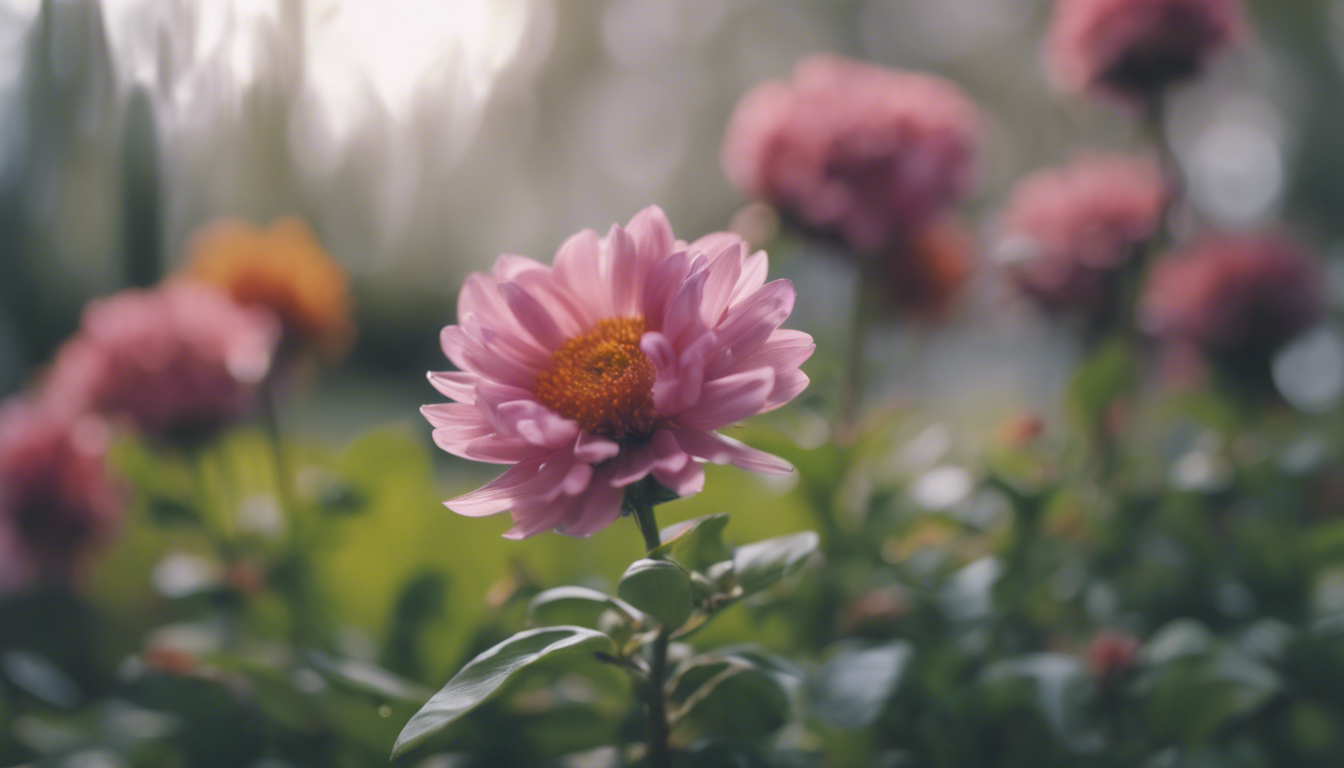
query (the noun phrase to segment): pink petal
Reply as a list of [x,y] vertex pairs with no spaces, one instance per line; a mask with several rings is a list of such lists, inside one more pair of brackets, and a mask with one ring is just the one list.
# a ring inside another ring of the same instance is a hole
[[797,368],[811,356],[816,347],[811,336],[803,332],[786,329],[775,330],[765,343],[747,356],[734,360],[731,372],[739,372],[761,367],[772,367],[779,373]]
[[588,329],[595,321],[589,309],[583,306],[567,287],[550,272],[527,271],[518,275],[511,282],[527,292],[543,305],[566,339]]
[[476,383],[479,379],[479,375],[469,372],[430,372],[428,376],[429,382],[437,391],[455,401],[469,404],[474,402],[476,396],[475,391]]
[[511,281],[528,272],[536,272],[548,276],[552,268],[540,262],[524,256],[512,254],[504,254],[497,259],[492,269],[492,275],[501,282]]
[[643,302],[643,313],[646,320],[646,328],[651,331],[663,331],[666,313],[677,291],[690,273],[692,262],[691,256],[685,251],[676,252],[656,263],[648,276],[644,291]]
[[561,525],[567,520],[577,517],[583,500],[579,497],[566,497],[554,503],[518,506],[512,509],[511,514],[515,524],[503,537],[510,539],[519,540],[547,531],[552,530]]
[[463,445],[451,446],[442,442],[435,443],[444,450],[466,459],[486,463],[509,464],[537,458],[548,454],[552,450],[544,446],[537,446],[519,438],[507,437],[496,434],[492,434],[468,442]]
[[517,326],[512,330],[504,330],[489,326],[480,328],[479,332],[481,341],[489,354],[509,358],[530,371],[533,377],[551,364],[551,353],[532,341],[531,337],[520,330],[522,326]]
[[716,335],[710,332],[701,336],[679,356],[668,339],[662,333],[646,333],[641,342],[641,346],[655,366],[656,376],[652,394],[659,413],[665,416],[673,416],[691,406],[699,400],[708,358],[717,348]]
[[566,338],[549,311],[535,298],[520,287],[511,283],[502,283],[500,290],[518,322],[544,350],[553,352],[566,342]]
[[692,455],[717,464],[731,463],[740,468],[774,474],[786,474],[792,471],[792,466],[784,460],[717,433],[694,429],[678,428],[673,433],[682,449]]
[[516,464],[507,470],[494,480],[474,491],[447,501],[445,505],[458,514],[475,517],[492,515],[509,509],[515,497],[528,482],[534,480],[542,464],[538,460]]
[[478,432],[471,437],[479,437],[493,430],[492,426],[473,404],[459,403],[441,403],[422,406],[421,412],[434,429],[456,429],[467,433]]
[[743,261],[741,273],[730,302],[730,306],[737,304],[761,288],[765,284],[768,272],[768,257],[765,251],[759,250],[746,257]]
[[680,471],[690,460],[689,455],[682,451],[674,436],[669,430],[663,429],[656,432],[653,437],[651,443],[656,456],[656,469],[666,472],[675,473]]
[[652,471],[657,460],[656,452],[651,445],[646,445],[624,451],[614,463],[613,473],[611,483],[617,487],[625,487],[644,478]]
[[733,423],[761,412],[775,385],[775,373],[773,368],[762,368],[751,371],[731,375],[705,383],[698,404],[677,416],[677,424],[693,429],[713,429]]
[[477,389],[477,406],[487,419],[498,428],[500,426],[498,412],[499,408],[506,403],[522,400],[533,400],[534,396],[531,390],[527,388],[510,385],[496,381],[486,379],[478,382]]
[[531,444],[558,449],[572,442],[578,434],[579,429],[576,423],[557,414],[541,404],[530,400],[515,400],[501,404],[496,410],[500,434],[519,437]]
[[710,275],[708,271],[700,271],[686,279],[673,297],[661,324],[661,331],[675,347],[682,348],[707,329],[702,320],[700,309],[703,302],[706,283]]
[[714,256],[735,245],[745,253],[746,247],[746,241],[742,236],[732,232],[722,231],[709,234],[701,237],[689,244],[688,251],[704,254],[708,256]]
[[574,451],[576,458],[580,461],[588,463],[600,463],[616,456],[620,450],[619,445],[611,440],[585,432],[580,434],[576,442]]
[[719,334],[722,345],[731,351],[733,359],[739,359],[751,353],[771,336],[787,318],[792,311],[797,293],[790,280],[777,280],[768,284],[731,309],[716,329]]
[[512,316],[498,289],[499,283],[494,277],[480,273],[471,273],[464,281],[457,303],[459,324],[466,325],[474,322],[505,327],[513,327]]
[[613,225],[606,240],[611,262],[611,277],[612,305],[616,316],[626,317],[637,313],[637,304],[642,295],[644,276],[638,262],[635,242],[620,226]]
[[461,326],[449,325],[441,333],[441,341],[445,354],[453,364],[460,368],[477,374],[484,378],[520,386],[531,386],[537,372],[535,367],[526,365],[515,358],[503,356],[486,348],[484,344],[468,336]]
[[734,243],[713,256],[708,267],[709,276],[706,282],[701,308],[701,316],[706,326],[712,328],[718,325],[737,285],[741,274],[743,249],[741,243]]
[[606,528],[621,515],[624,489],[611,486],[610,471],[603,476],[595,477],[583,499],[578,518],[558,529],[564,534],[574,536],[587,536]]
[[658,482],[680,497],[685,497],[693,495],[703,490],[705,478],[704,466],[698,462],[689,461],[679,470],[666,470],[659,468],[654,468],[653,475]]
[[761,412],[766,412],[777,409],[791,401],[805,390],[810,381],[808,375],[797,369],[783,372],[777,375],[775,385]]
[[587,310],[589,324],[595,323],[597,319],[612,316],[612,309],[602,272],[602,246],[597,233],[591,230],[585,230],[565,240],[558,251],[554,263],[554,271],[573,293],[581,306]]
[[649,206],[634,216],[627,225],[626,230],[634,242],[638,260],[644,271],[650,270],[654,264],[672,252],[675,239],[670,225],[664,212],[658,206]]

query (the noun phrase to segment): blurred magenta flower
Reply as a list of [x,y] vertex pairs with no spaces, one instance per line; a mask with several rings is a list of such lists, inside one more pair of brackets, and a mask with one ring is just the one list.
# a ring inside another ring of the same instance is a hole
[[1048,53],[1056,81],[1069,91],[1091,91],[1131,101],[1148,101],[1173,83],[1196,76],[1211,57],[1250,35],[1241,0],[1058,0],[1048,39]]
[[67,412],[98,412],[125,421],[150,434],[178,439],[203,434],[247,415],[254,405],[256,385],[266,376],[281,331],[273,315],[266,310],[242,307],[216,287],[192,280],[174,279],[152,290],[131,290],[90,303],[85,309],[79,331],[61,347],[44,386],[44,395],[51,407]]
[[91,559],[115,532],[123,512],[124,491],[109,473],[106,462],[107,428],[97,417],[58,414],[15,396],[0,406],[0,591],[16,590],[40,580],[79,581],[90,564]]
[[1003,252],[1008,271],[1018,288],[1050,312],[1079,314],[1095,319],[1110,310],[1118,269],[1157,232],[1171,194],[1155,161],[1137,157],[1097,155],[1083,158],[1066,167],[1041,171],[1017,183],[1002,218]]
[[459,324],[444,328],[440,343],[458,372],[430,373],[431,384],[455,402],[423,407],[441,449],[470,460],[514,465],[483,488],[446,503],[462,515],[483,516],[511,510],[515,525],[505,536],[518,539],[551,529],[572,535],[588,535],[604,528],[620,516],[626,488],[648,476],[681,497],[697,493],[704,483],[702,460],[771,473],[789,472],[789,464],[713,431],[788,402],[805,388],[809,379],[798,369],[815,348],[809,335],[779,328],[792,310],[796,291],[787,279],[766,283],[766,252],[750,253],[740,236],[719,232],[690,243],[676,240],[662,211],[652,206],[603,238],[588,229],[571,237],[559,248],[552,267],[521,256],[502,255],[489,275],[476,272],[465,281],[458,302]]
[[739,102],[727,129],[721,159],[729,180],[746,195],[769,202],[802,225],[820,233],[842,237],[852,249],[867,252],[887,246],[896,236],[908,233],[943,215],[970,192],[979,140],[979,111],[953,83],[931,76],[897,71],[828,55],[816,55],[800,61],[790,82],[770,81],[759,86]]
[[1171,346],[1196,350],[1210,361],[1235,370],[1263,369],[1277,350],[1324,318],[1328,306],[1322,264],[1299,244],[1284,236],[1275,234],[1209,235],[1155,265],[1140,304],[1140,327]]

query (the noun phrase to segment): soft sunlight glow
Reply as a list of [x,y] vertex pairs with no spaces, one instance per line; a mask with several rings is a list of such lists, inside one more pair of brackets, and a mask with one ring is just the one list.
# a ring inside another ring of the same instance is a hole
[[172,122],[189,123],[213,120],[217,112],[234,113],[254,87],[284,94],[296,101],[296,112],[316,111],[321,124],[310,114],[294,115],[305,129],[316,131],[322,148],[336,150],[377,115],[401,124],[416,118],[451,123],[449,132],[461,143],[469,137],[480,107],[502,68],[515,56],[529,16],[532,0],[119,0],[103,0],[107,28],[117,65],[125,81],[152,89]]

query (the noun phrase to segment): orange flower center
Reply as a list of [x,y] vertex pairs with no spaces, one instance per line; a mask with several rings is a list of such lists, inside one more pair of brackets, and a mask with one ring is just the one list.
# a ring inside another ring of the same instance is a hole
[[644,330],[644,318],[636,317],[602,319],[592,331],[570,338],[554,353],[550,366],[537,376],[535,390],[538,399],[557,413],[578,423],[584,430],[617,440],[644,437],[652,432],[659,418],[651,396],[656,374],[655,366],[639,346]]

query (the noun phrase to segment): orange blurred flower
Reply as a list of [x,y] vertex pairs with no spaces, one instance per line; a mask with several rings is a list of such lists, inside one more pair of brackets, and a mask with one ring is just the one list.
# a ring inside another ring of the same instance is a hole
[[883,257],[882,272],[884,309],[890,314],[933,322],[942,319],[947,314],[959,292],[971,275],[976,244],[971,234],[953,220],[943,220],[922,228],[902,246]]
[[187,275],[220,286],[242,304],[265,306],[277,315],[285,329],[283,347],[290,352],[314,347],[330,360],[344,355],[353,339],[352,303],[347,274],[323,248],[311,229],[296,217],[279,218],[263,230],[238,219],[222,219],[205,226],[194,235],[188,249]]

